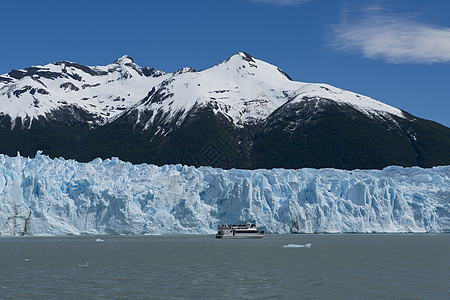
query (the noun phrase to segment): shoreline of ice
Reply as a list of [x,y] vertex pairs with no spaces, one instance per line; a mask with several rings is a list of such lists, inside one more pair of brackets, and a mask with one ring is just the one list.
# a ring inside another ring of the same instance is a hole
[[51,159],[38,152],[35,158],[0,156],[0,236],[14,236],[14,221],[16,235],[21,235],[27,222],[28,228],[26,234],[41,236],[64,235],[99,235],[116,234],[139,235],[182,234],[214,234],[218,224],[234,224],[248,221],[256,223],[259,229],[273,233],[450,233],[450,166],[434,167],[430,169],[391,166],[381,170],[352,170],[322,169],[224,170],[207,167],[198,168],[178,165],[155,166],[146,164],[134,165],[115,158],[84,163],[59,158]]

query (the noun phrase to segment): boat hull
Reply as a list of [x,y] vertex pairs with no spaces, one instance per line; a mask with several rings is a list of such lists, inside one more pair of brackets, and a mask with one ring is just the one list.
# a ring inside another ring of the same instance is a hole
[[216,234],[216,238],[223,239],[241,239],[258,238],[263,238],[264,236],[264,234],[259,233],[257,234],[250,234],[238,235],[226,234],[224,235]]

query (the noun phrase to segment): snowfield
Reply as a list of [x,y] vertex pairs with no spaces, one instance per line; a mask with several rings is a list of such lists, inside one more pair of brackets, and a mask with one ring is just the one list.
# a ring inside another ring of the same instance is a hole
[[157,166],[144,164],[133,165],[114,158],[105,160],[97,159],[89,163],[79,163],[72,160],[52,159],[39,153],[33,158],[0,156],[0,235],[21,235],[27,222],[26,234],[37,235],[124,234],[213,234],[219,224],[232,224],[249,221],[256,222],[259,229],[274,233],[423,232],[450,232],[450,166],[435,167],[431,169],[390,167],[380,170],[357,170],[349,171],[332,169],[264,170],[225,170],[206,167],[197,168],[178,165]]

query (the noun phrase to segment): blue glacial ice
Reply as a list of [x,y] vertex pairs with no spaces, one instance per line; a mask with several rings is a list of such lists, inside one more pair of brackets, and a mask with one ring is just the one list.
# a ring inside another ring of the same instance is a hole
[[73,160],[53,159],[38,153],[35,158],[0,156],[0,235],[21,235],[26,227],[26,234],[37,235],[121,234],[213,234],[219,224],[235,224],[249,221],[257,224],[258,228],[269,233],[291,233],[450,232],[450,165],[426,169],[416,167],[406,168],[393,166],[380,170],[353,170],[321,169],[225,170],[208,167],[197,168],[179,165],[158,166],[145,164],[134,165],[115,158],[103,160],[97,159],[89,163],[79,163]]

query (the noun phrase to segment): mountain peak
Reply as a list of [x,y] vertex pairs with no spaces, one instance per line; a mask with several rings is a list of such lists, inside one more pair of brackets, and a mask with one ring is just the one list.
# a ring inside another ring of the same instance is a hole
[[244,60],[248,62],[255,62],[255,61],[251,55],[245,52],[239,52],[235,55],[238,55]]
[[134,63],[134,60],[128,55],[123,55],[123,56],[116,60],[114,63],[119,64],[125,64]]
[[255,59],[249,54],[245,52],[238,52],[230,57],[223,62],[226,63],[230,61],[238,60],[242,60],[247,62],[250,63],[256,63]]

